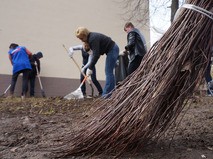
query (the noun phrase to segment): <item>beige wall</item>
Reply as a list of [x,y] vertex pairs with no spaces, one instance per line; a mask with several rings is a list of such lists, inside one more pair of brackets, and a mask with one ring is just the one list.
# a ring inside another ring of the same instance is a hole
[[[117,43],[122,51],[126,43],[126,34],[123,30],[123,26],[125,22],[122,15],[123,11],[121,4],[117,2],[122,0],[0,0],[0,75],[11,75],[12,67],[9,61],[7,51],[8,53],[8,46],[13,42],[17,43],[20,45],[25,46],[34,53],[39,51],[43,52],[44,56],[41,60],[42,65],[41,76],[44,77],[48,77],[70,79],[79,79],[79,71],[62,46],[63,43],[67,48],[71,46],[81,44],[81,41],[75,37],[74,32],[78,26],[85,26],[91,31],[100,32],[109,36]],[[97,78],[100,80],[105,80],[104,67],[105,55],[101,57],[96,66],[97,72]],[[75,52],[74,57],[80,66],[82,60],[80,52]],[[149,28],[143,28],[142,32],[143,32],[147,41],[149,43]]]
[[[71,46],[81,44],[80,40],[76,38],[74,32],[78,26],[86,26],[90,31],[99,32],[108,35],[117,43],[122,51],[126,43],[126,34],[123,30],[123,26],[126,22],[122,19],[125,15],[120,14],[124,12],[121,4],[116,2],[123,0],[0,0],[0,93],[2,94],[9,85],[12,71],[12,67],[8,58],[8,46],[13,42],[26,47],[34,53],[39,51],[43,52],[44,58],[41,59],[42,68],[41,73],[42,80],[47,96],[63,96],[70,92],[75,90],[79,85],[79,71],[62,46],[63,43],[68,48]],[[105,76],[104,71],[105,59],[105,55],[100,58],[100,59],[96,65],[97,73],[97,77],[101,82],[104,87]],[[81,65],[82,59],[81,52],[75,52],[74,57],[78,64]],[[149,29],[144,27],[142,31],[144,34],[148,43],[149,41]],[[20,95],[21,81],[20,77],[15,91],[16,95]],[[40,90],[38,82],[36,80],[36,96],[40,96]],[[90,91],[89,86],[87,91]]]

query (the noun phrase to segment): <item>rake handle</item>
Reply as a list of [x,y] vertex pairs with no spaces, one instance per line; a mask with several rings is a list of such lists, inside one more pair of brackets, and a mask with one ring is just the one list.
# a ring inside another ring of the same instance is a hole
[[[81,68],[80,67],[76,61],[72,56],[71,58],[75,64],[78,68],[80,72],[84,77],[84,80],[81,82],[83,82],[80,87],[82,86],[85,81],[86,80],[90,86],[92,91],[92,97],[94,94],[94,89],[90,80],[88,77],[88,76],[85,75],[85,73],[81,72]],[[67,53],[71,52],[66,48],[64,44],[61,46],[63,46]]]
[[[81,68],[80,67],[76,61],[73,57],[70,57],[78,68],[81,73],[82,73],[84,77],[86,76],[85,73],[81,72]],[[63,45],[64,49],[69,53],[70,51],[66,48],[64,44]],[[90,81],[87,82],[90,84]]]
[[88,76],[85,76],[79,87],[80,89],[86,80],[87,80]]

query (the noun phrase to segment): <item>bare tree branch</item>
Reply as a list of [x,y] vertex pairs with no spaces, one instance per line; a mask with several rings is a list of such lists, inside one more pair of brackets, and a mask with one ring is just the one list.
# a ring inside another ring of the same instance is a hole
[[123,0],[119,2],[124,10],[124,12],[122,13],[124,21],[132,21],[132,22],[145,25],[149,23],[149,1],[147,0],[130,0],[132,1],[127,0]]

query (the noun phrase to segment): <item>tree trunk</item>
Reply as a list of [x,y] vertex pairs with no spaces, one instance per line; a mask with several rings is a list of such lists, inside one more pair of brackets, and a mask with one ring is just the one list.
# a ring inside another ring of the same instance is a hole
[[179,7],[179,0],[172,0],[171,7],[171,23],[173,20],[176,12]]

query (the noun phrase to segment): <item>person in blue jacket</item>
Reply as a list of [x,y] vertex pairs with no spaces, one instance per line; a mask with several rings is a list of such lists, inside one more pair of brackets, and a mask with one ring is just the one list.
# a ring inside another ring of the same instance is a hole
[[28,77],[30,72],[32,68],[29,59],[31,58],[32,54],[26,47],[22,46],[17,45],[19,44],[11,43],[9,47],[9,53],[8,51],[10,61],[13,67],[13,71],[11,83],[10,92],[10,94],[11,98],[14,94],[15,86],[17,81],[18,75],[22,73],[23,74],[22,81],[22,91],[21,95],[22,99],[24,99],[26,95],[28,86]]
[[89,76],[93,73],[93,69],[100,57],[100,56],[106,54],[105,69],[106,80],[102,95],[103,98],[108,98],[111,94],[114,89],[116,84],[115,79],[114,70],[116,66],[116,62],[119,54],[119,48],[117,44],[109,37],[103,34],[95,32],[90,32],[87,28],[83,27],[78,27],[75,33],[76,37],[80,39],[83,42],[88,43],[90,48],[93,52],[93,56],[91,60],[91,62],[86,72],[87,76]]

